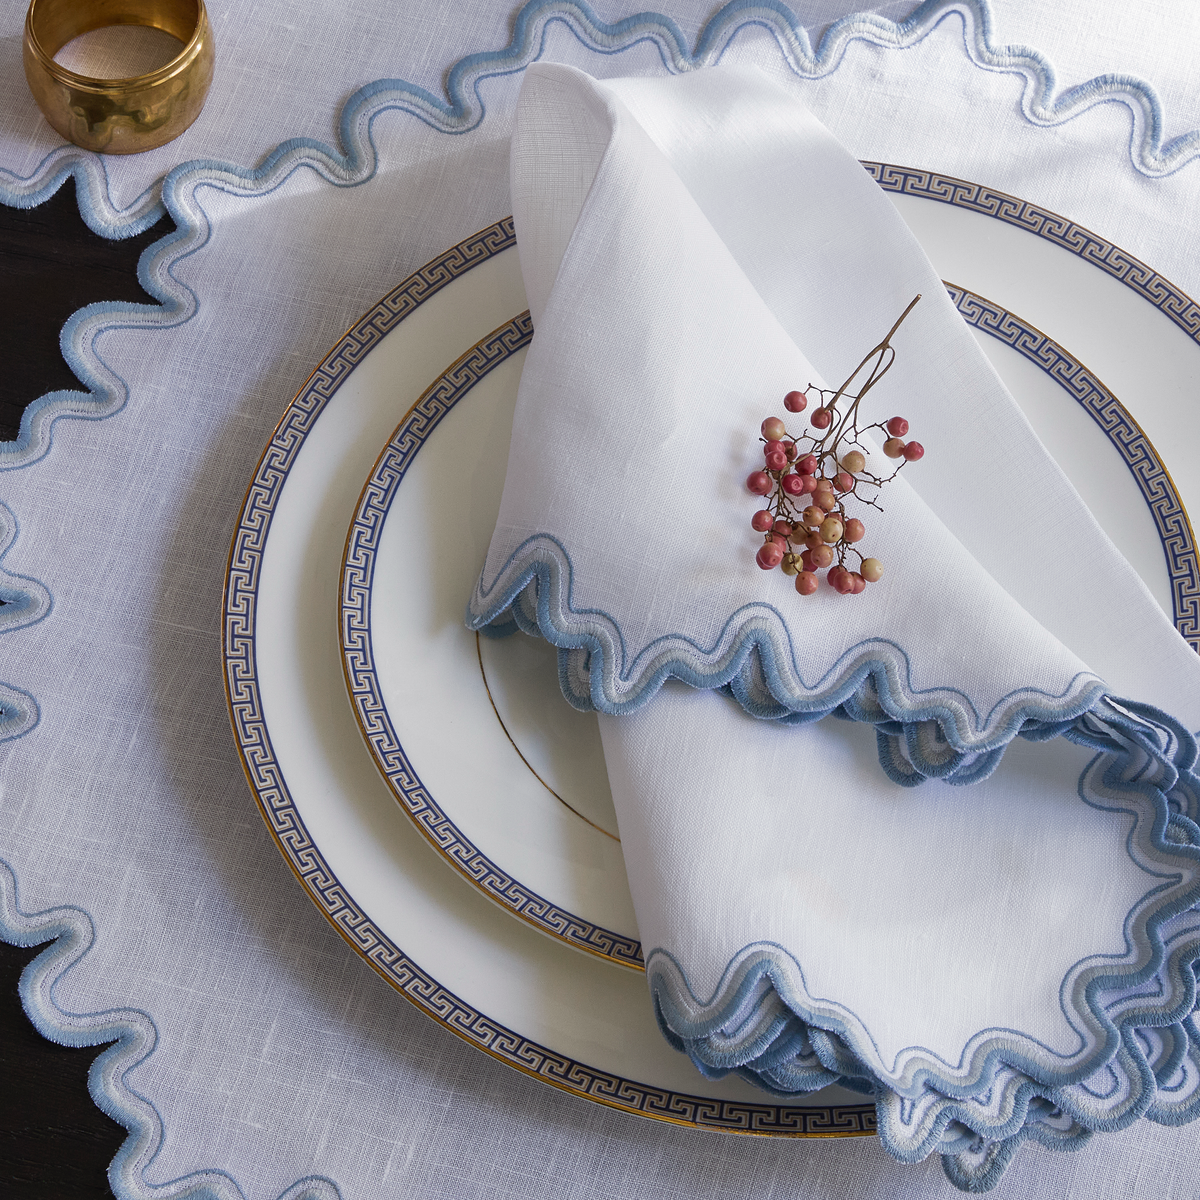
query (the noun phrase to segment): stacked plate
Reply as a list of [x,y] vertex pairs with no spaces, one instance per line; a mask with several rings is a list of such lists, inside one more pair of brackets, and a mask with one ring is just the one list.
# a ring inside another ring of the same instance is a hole
[[[451,248],[396,287],[338,342],[283,414],[250,483],[231,548],[224,605],[226,684],[233,726],[249,781],[275,841],[312,899],[353,948],[412,1002],[478,1048],[555,1086],[640,1115],[727,1131],[792,1136],[855,1136],[874,1132],[875,1106],[838,1087],[779,1102],[735,1077],[707,1080],[664,1041],[654,1021],[595,717],[572,710],[559,695],[554,648],[529,638],[481,641],[463,625],[463,610],[486,552],[503,486],[512,413],[530,327],[510,219],[504,220]],[[1046,445],[1185,637],[1200,641],[1200,570],[1183,499],[1200,485],[1196,470],[1177,484],[1122,399],[1148,424],[1166,422],[1200,364],[1200,348],[1187,331],[1188,298],[1136,260],[1060,217],[969,183],[882,164],[865,164],[910,224]]]

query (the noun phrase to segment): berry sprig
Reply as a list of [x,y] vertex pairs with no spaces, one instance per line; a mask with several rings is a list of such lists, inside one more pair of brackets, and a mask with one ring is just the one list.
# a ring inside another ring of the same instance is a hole
[[[758,566],[766,571],[778,567],[794,578],[797,593],[811,596],[819,587],[818,571],[827,569],[826,582],[842,595],[858,594],[883,577],[883,567],[877,558],[863,556],[856,544],[866,535],[863,520],[847,514],[846,503],[852,499],[883,512],[877,500],[881,488],[896,477],[903,465],[920,460],[925,451],[919,441],[904,442],[910,423],[902,416],[860,427],[857,420],[860,402],[890,368],[896,355],[889,341],[921,297],[916,295],[881,342],[869,352],[836,392],[810,384],[804,391],[789,391],[783,400],[786,411],[797,414],[807,409],[812,393],[817,404],[808,419],[812,429],[792,438],[780,417],[766,417],[760,428],[765,467],[751,473],[746,482],[750,492],[766,498],[766,506],[755,513],[750,525],[765,538],[755,557]],[[885,479],[869,471],[859,438],[875,428],[887,434],[882,451],[898,465]],[[846,565],[849,554],[859,557],[856,571]],[[850,390],[865,369],[866,377],[856,393]]]

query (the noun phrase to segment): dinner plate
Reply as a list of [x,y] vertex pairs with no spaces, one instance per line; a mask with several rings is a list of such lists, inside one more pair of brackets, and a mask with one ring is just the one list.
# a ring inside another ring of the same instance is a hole
[[[335,620],[345,535],[378,449],[427,385],[464,352],[512,321],[520,288],[511,223],[501,222],[446,252],[400,285],[346,334],[289,406],[255,470],[235,532],[226,584],[224,624],[226,683],[234,730],[250,784],[278,846],[314,901],[357,952],[415,1004],[473,1044],[515,1067],[572,1092],[633,1112],[713,1129],[793,1135],[849,1135],[873,1130],[873,1107],[848,1093],[827,1093],[780,1105],[738,1080],[705,1081],[661,1040],[639,975],[576,952],[503,913],[432,855],[379,772],[357,729],[345,690]],[[429,498],[425,531],[440,554],[481,562],[490,531],[471,524],[459,502],[489,480],[459,472]],[[1196,349],[1171,316],[1196,310],[1181,303],[1142,325],[1150,358],[1147,413],[1179,400],[1187,370],[1178,359]],[[468,390],[466,404],[487,407],[515,385],[520,349],[512,351]],[[1190,598],[1195,598],[1195,554],[1186,525],[1168,497],[1156,504],[1154,521],[1175,521],[1178,562],[1192,563]],[[480,732],[464,713],[450,713],[452,757],[471,758]],[[431,636],[459,626],[465,594],[447,597]],[[970,253],[971,237],[958,233],[942,247],[922,236],[933,256]],[[502,474],[504,426],[500,421],[485,438]],[[1069,271],[1078,261],[1065,251],[1053,270]],[[1093,285],[1082,302],[1104,310]],[[1171,576],[1153,585],[1171,601]],[[1038,240],[1013,226],[1004,230],[1032,244]],[[421,587],[420,563],[412,563],[410,577]],[[1121,283],[1101,278],[1117,294]]]
[[[595,714],[577,712],[563,702],[557,682],[557,650],[545,641],[521,636],[492,640],[465,630],[457,600],[471,592],[480,555],[446,551],[469,526],[473,546],[486,545],[499,506],[521,361],[533,330],[523,312],[473,346],[433,381],[384,446],[366,481],[347,536],[340,599],[340,628],[346,681],[362,733],[397,800],[437,850],[486,896],[542,932],[625,967],[642,968],[642,952],[627,884]],[[1092,497],[1100,519],[1169,613],[1190,582],[1171,537],[1188,523],[1178,489],[1128,411],[1087,366],[1016,313],[959,285],[946,285],[967,323],[994,339],[993,359],[1048,441],[1058,440],[1076,486]],[[1156,506],[1178,517],[1156,525]],[[470,730],[470,753],[462,753],[462,726]],[[458,476],[471,479],[469,492],[454,488]]]

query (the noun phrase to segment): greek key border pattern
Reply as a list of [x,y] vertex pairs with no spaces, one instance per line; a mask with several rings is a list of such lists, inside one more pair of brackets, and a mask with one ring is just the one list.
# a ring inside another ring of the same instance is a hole
[[370,621],[371,590],[379,539],[396,492],[414,458],[443,417],[488,373],[530,342],[534,331],[527,311],[481,340],[432,384],[394,432],[367,480],[349,531],[341,577],[339,625],[345,678],[360,729],[393,793],[423,834],[448,861],[493,901],[545,933],[622,966],[644,970],[640,941],[590,922],[555,905],[510,875],[484,854],[461,831],[427,791],[405,753],[384,702],[374,660]]
[[269,525],[292,463],[324,407],[366,353],[388,331],[453,279],[516,244],[511,218],[506,218],[440,255],[394,289],[344,335],[288,407],[257,466],[241,510],[231,546],[223,605],[223,649],[227,705],[246,776],[269,830],[287,862],[317,906],[348,944],[405,998],[457,1036],[517,1070],[569,1092],[624,1111],[677,1124],[729,1132],[794,1137],[862,1136],[876,1132],[874,1104],[807,1107],[726,1101],[668,1091],[626,1079],[573,1060],[498,1024],[437,983],[374,925],[332,871],[309,834],[289,792],[263,717],[254,649],[257,588]]
[[[1154,516],[1170,577],[1174,623],[1183,638],[1200,653],[1200,564],[1195,533],[1173,482],[1153,445],[1118,399],[1089,371],[1052,339],[986,300],[947,283],[950,294],[968,323],[1008,344],[1044,370],[1072,394],[1107,435],[1133,475]],[[884,191],[933,200],[997,219],[1040,237],[1081,258],[1125,285],[1165,315],[1198,346],[1200,342],[1200,304],[1142,261],[1081,225],[1022,199],[985,186],[932,171],[864,160],[861,164]]]
[[944,285],[965,322],[1013,348],[1070,393],[1108,437],[1133,476],[1153,516],[1165,556],[1171,588],[1174,626],[1194,650],[1200,651],[1200,563],[1195,536],[1181,498],[1156,449],[1116,396],[1084,365],[1050,337],[993,302],[947,281]]
[[[640,943],[561,909],[504,871],[465,836],[425,789],[403,750],[383,700],[374,664],[370,627],[370,594],[378,539],[397,489],[413,457],[447,411],[505,357],[528,343],[533,331],[525,313],[478,344],[436,381],[397,429],[369,477],[351,526],[342,573],[340,625],[346,680],[359,724],[380,768],[403,807],[425,835],[452,864],[491,899],[544,932],[620,964],[640,968],[643,964]],[[1197,627],[1198,592],[1195,548],[1182,504],[1157,454],[1120,402],[1077,360],[1056,343],[1004,309],[951,283],[945,286],[966,321],[1016,348],[1069,392],[1103,428],[1133,472],[1158,525],[1171,576],[1177,626],[1185,636]]]
[[997,219],[1043,238],[1081,258],[1118,280],[1160,311],[1195,342],[1200,345],[1200,304],[1142,261],[1083,226],[1032,203],[988,187],[932,171],[864,160],[861,164],[884,191],[933,200]]

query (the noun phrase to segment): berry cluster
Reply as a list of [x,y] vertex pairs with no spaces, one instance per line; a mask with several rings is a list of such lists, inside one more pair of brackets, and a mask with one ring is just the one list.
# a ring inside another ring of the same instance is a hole
[[[850,498],[882,511],[876,500],[880,490],[907,463],[918,461],[925,452],[919,441],[904,442],[910,426],[903,416],[861,427],[857,423],[859,402],[891,367],[895,353],[889,341],[920,298],[919,294],[906,308],[882,342],[874,348],[836,391],[814,387],[788,392],[783,401],[786,411],[797,414],[808,408],[810,397],[817,403],[808,420],[813,430],[791,437],[780,417],[767,417],[761,426],[765,468],[752,472],[746,482],[750,493],[766,498],[766,506],[755,513],[750,525],[765,538],[755,557],[758,566],[766,571],[778,567],[795,578],[796,591],[811,596],[819,586],[818,570],[827,569],[827,583],[842,595],[858,594],[882,578],[883,568],[878,559],[863,556],[856,545],[866,533],[862,519],[847,514],[846,503]],[[887,433],[882,452],[898,464],[886,479],[869,472],[859,438],[874,428]],[[851,552],[859,558],[857,570],[851,570],[846,561]],[[849,390],[865,369],[867,375],[856,393]]]

